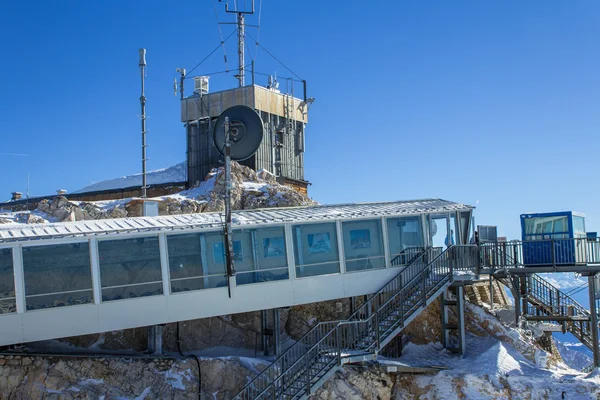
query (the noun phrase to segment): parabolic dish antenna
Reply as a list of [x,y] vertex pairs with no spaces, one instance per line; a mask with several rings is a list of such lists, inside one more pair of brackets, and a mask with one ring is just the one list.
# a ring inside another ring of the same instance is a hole
[[221,154],[225,156],[225,130],[224,125],[226,116],[229,118],[229,138],[231,145],[230,155],[232,160],[244,160],[252,156],[257,150],[263,138],[263,123],[259,114],[253,109],[247,106],[239,105],[226,109],[218,118],[215,124],[213,133],[214,145]]

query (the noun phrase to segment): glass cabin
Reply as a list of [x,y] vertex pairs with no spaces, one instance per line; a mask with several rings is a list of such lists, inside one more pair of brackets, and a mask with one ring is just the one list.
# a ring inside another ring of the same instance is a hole
[[570,211],[563,212],[526,214],[521,214],[521,222],[523,246],[523,259],[525,265],[556,265],[585,264],[587,259],[587,237],[585,227],[585,218],[583,214]]

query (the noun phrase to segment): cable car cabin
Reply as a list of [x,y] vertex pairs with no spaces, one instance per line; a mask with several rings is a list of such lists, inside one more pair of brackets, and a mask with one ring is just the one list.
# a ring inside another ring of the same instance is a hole
[[521,222],[523,246],[523,261],[526,266],[587,264],[587,237],[585,227],[585,218],[583,214],[570,211],[565,212],[526,214],[521,214]]

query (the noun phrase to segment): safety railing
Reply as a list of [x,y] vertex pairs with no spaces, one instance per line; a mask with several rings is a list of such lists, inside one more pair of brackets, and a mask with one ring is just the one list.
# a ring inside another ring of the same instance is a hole
[[495,269],[506,268],[517,268],[523,266],[548,266],[577,265],[600,264],[600,238],[557,238],[540,240],[485,243],[480,245],[480,252],[482,267]]
[[549,316],[558,317],[567,317],[572,320],[563,322],[568,325],[566,329],[574,334],[582,343],[591,348],[593,347],[592,337],[590,312],[571,297],[537,274],[533,274],[527,277],[527,292],[528,300],[534,307],[527,312],[531,314],[537,312],[541,312]]
[[381,349],[383,341],[394,333],[411,316],[427,303],[430,297],[452,281],[453,252],[448,250],[442,252],[441,248],[428,248],[420,253],[379,291],[367,299],[348,320],[320,323],[314,327],[248,384],[234,399],[296,398],[310,393],[312,387],[335,367],[341,365],[343,358],[363,354],[375,354]]

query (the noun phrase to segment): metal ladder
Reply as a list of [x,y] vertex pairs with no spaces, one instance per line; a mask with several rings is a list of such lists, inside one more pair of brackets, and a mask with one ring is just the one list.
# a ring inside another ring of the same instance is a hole
[[409,263],[393,278],[376,293],[370,296],[356,311],[351,317],[344,321],[323,322],[316,325],[255,378],[233,398],[237,400],[262,399],[305,399],[344,364],[352,362],[374,360],[380,350],[384,347],[409,323],[415,318],[453,282],[453,265],[457,260],[457,254],[452,247],[443,251],[439,248],[430,248],[401,256],[409,258]]

